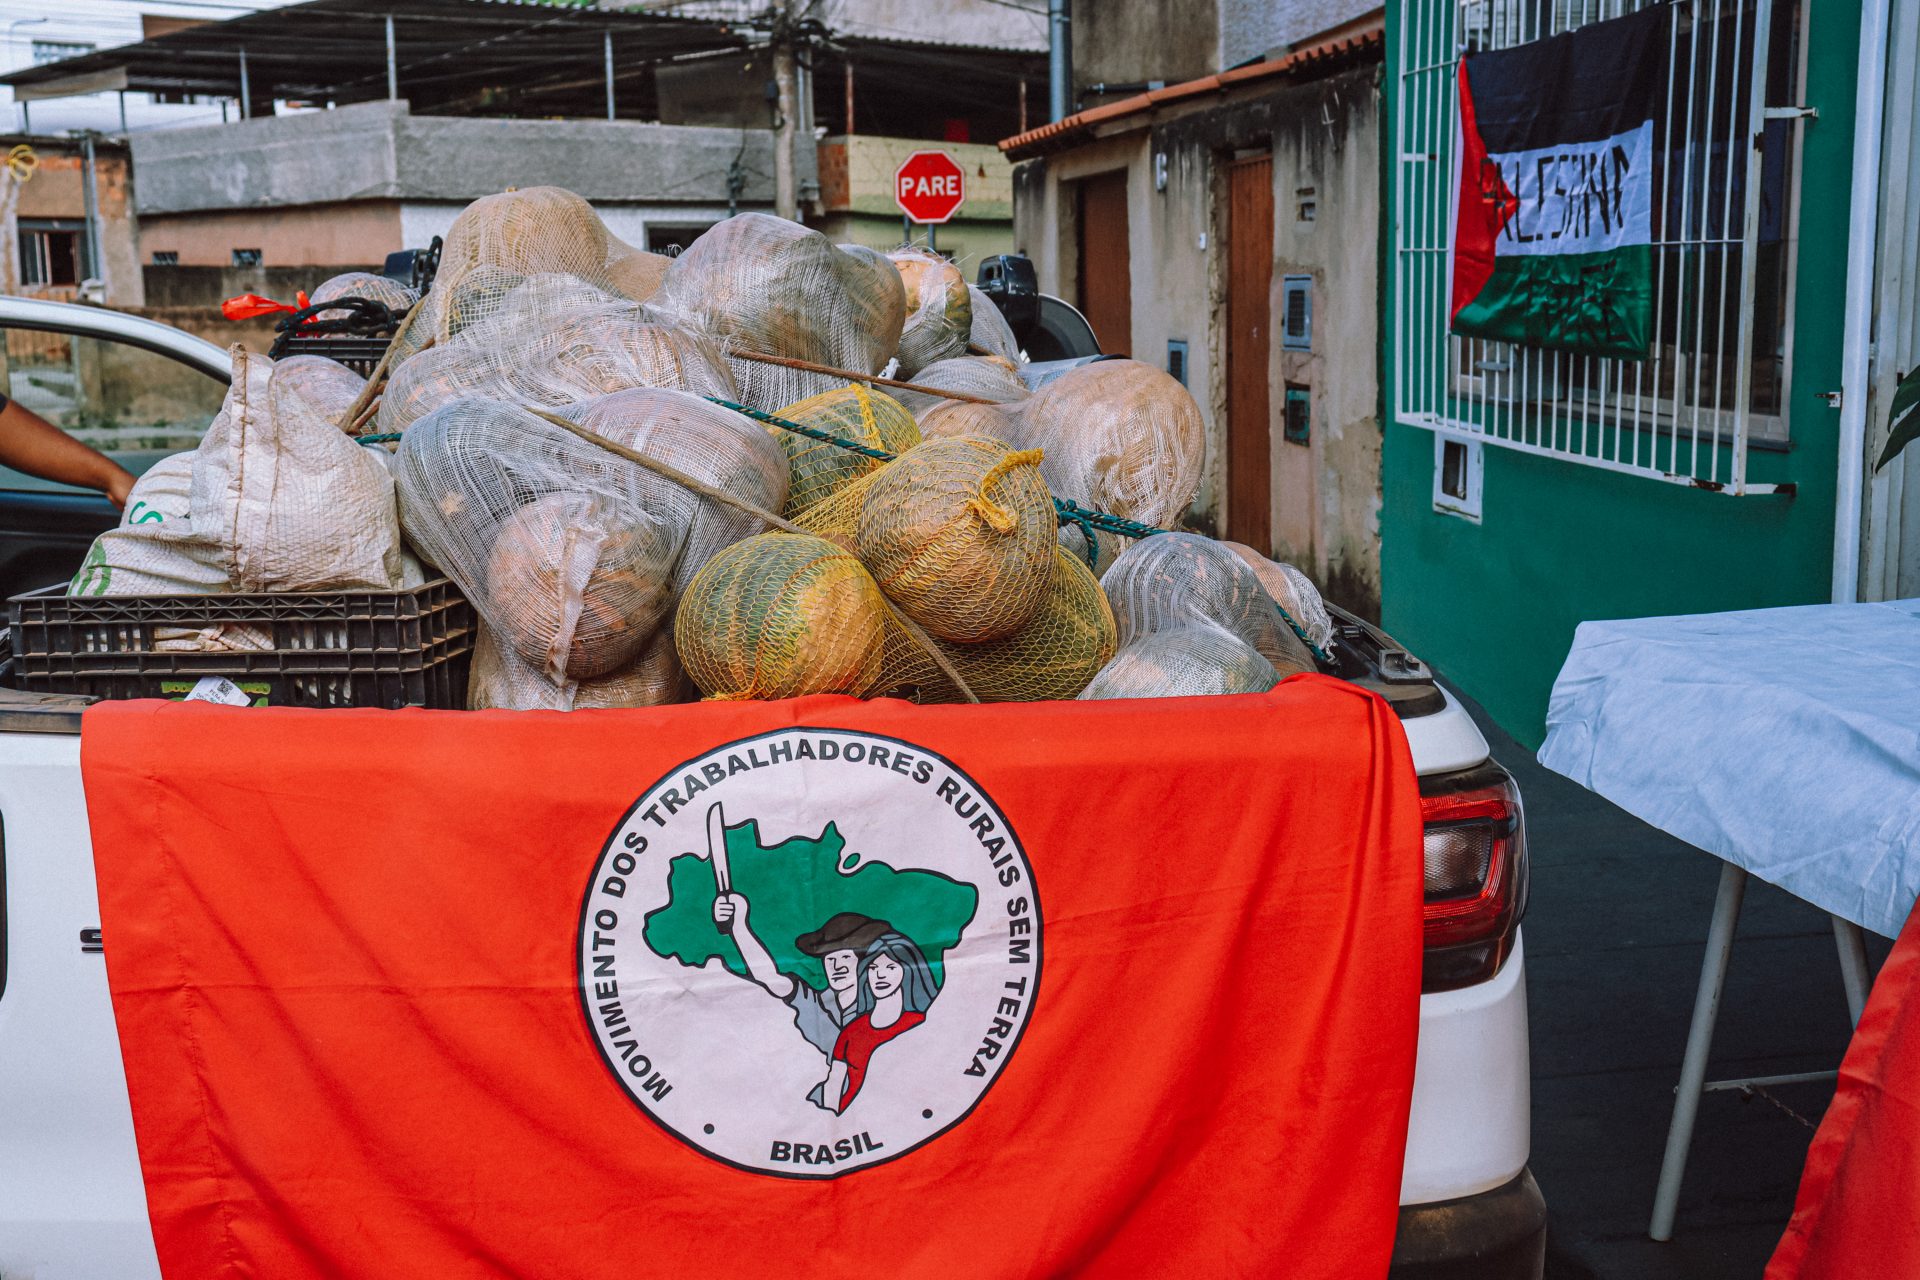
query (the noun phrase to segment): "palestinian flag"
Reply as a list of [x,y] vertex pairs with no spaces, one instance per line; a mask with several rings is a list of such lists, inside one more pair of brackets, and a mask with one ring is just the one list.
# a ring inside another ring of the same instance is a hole
[[1510,49],[1463,57],[1458,73],[1457,202],[1450,250],[1452,331],[1457,334],[1568,352],[1638,359],[1648,354],[1653,312],[1652,239],[1658,116],[1662,107],[1671,16],[1665,6],[1655,7]]

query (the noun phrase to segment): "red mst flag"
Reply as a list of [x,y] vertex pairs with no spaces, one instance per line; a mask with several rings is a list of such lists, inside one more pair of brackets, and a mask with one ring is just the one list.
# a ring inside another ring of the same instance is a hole
[[1877,978],[1841,1067],[1836,1093],[1809,1148],[1793,1216],[1766,1270],[1766,1280],[1834,1280],[1870,1276],[1903,1277],[1920,1275],[1920,909],[1915,909]]
[[1349,1277],[1384,1274],[1393,1236],[1418,1022],[1422,840],[1406,739],[1382,702],[1346,684],[1308,676],[1258,697],[958,707],[828,698],[567,714],[320,711],[128,702],[88,710],[81,745],[112,992],[159,1259],[172,1277],[1045,1275]]

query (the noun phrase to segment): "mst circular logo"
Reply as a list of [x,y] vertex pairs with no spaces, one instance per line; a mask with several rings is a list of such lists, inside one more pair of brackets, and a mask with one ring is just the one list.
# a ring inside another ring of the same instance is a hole
[[727,744],[672,770],[642,795],[602,851],[586,894],[579,927],[579,977],[586,1017],[607,1064],[634,1102],[669,1132],[710,1157],[749,1171],[805,1178],[833,1178],[902,1156],[964,1120],[1006,1066],[1036,1002],[1042,964],[1042,918],[1030,864],[992,798],[950,761],[905,741],[850,731],[795,727]]

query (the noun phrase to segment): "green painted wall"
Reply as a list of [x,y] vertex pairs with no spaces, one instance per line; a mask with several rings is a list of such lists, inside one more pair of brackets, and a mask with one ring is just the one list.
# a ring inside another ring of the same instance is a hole
[[[1390,269],[1382,334],[1385,395],[1382,534],[1383,622],[1388,631],[1482,705],[1501,726],[1532,748],[1542,740],[1549,691],[1581,620],[1717,611],[1816,602],[1829,598],[1838,414],[1818,396],[1840,385],[1842,315],[1859,14],[1857,5],[1811,3],[1805,102],[1820,111],[1804,133],[1788,452],[1749,451],[1751,480],[1799,485],[1796,496],[1726,496],[1487,446],[1480,526],[1432,508],[1434,449],[1432,433],[1392,422],[1394,312]],[[1387,5],[1388,68],[1397,68],[1400,0]],[[1392,164],[1381,178],[1388,210],[1394,209]],[[1398,74],[1388,74],[1388,93],[1398,95]],[[1396,102],[1382,114],[1391,131]]]

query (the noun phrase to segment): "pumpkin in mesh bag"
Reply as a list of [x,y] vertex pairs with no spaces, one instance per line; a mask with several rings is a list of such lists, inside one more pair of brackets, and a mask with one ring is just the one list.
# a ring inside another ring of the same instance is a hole
[[471,269],[484,265],[519,273],[563,272],[599,281],[608,256],[609,236],[599,215],[583,197],[559,187],[539,186],[485,196],[474,200],[457,216],[445,240],[437,275],[459,282]]
[[[859,384],[845,384],[778,409],[776,416],[888,453],[900,454],[920,443],[921,435],[911,415],[894,398]],[[784,514],[790,518],[845,488],[848,484],[879,469],[883,463],[829,442],[815,440],[784,428],[768,426],[789,461],[789,485]]]
[[1048,587],[1034,616],[1015,633],[999,641],[974,645],[942,644],[942,652],[952,661],[976,696],[985,702],[1075,699],[1115,653],[1118,639],[1114,617],[1099,582],[1083,562],[1056,548]]
[[366,386],[366,380],[350,368],[324,356],[296,355],[274,361],[269,380],[269,393],[278,405],[280,397],[291,394],[300,397],[311,410],[344,429],[347,425],[346,415]]
[[1245,544],[1223,541],[1223,546],[1231,550],[1251,567],[1270,597],[1299,625],[1313,643],[1325,650],[1333,643],[1333,622],[1318,589],[1304,573],[1293,565],[1267,558]]
[[627,252],[615,252],[606,265],[605,272],[608,281],[621,294],[636,301],[647,301],[657,293],[673,260],[669,256],[623,246]]
[[1167,533],[1140,539],[1121,553],[1101,578],[1114,611],[1123,647],[1146,634],[1202,623],[1217,626],[1245,641],[1282,673],[1316,670],[1312,654],[1282,619],[1253,569],[1223,544],[1197,534]]
[[[1031,394],[1010,363],[993,356],[961,356],[936,362],[919,370],[912,378],[917,385],[953,392],[999,404],[1011,404],[1026,400]],[[962,402],[946,397],[900,388],[895,397],[919,419],[938,406]]]
[[1145,634],[1123,645],[1079,695],[1081,700],[1217,695],[1266,692],[1278,681],[1278,672],[1262,655],[1239,638],[1214,625],[1196,624]]
[[1046,450],[1045,470],[1049,484],[1060,497],[1150,525],[1170,525],[1181,515],[1196,495],[1204,457],[1205,431],[1200,411],[1187,389],[1165,372],[1135,360],[1100,360],[1068,371],[1047,383],[1015,408],[1025,443]]
[[1011,635],[1033,617],[1045,595],[1054,566],[1055,522],[1052,500],[1039,471],[1040,451],[1015,451],[985,436],[924,442],[877,472],[861,494],[856,530],[858,553],[890,600],[937,639],[979,644]]
[[670,627],[660,627],[634,662],[606,675],[580,681],[555,682],[503,643],[483,620],[478,626],[468,683],[467,709],[538,710],[561,711],[661,705],[689,700],[693,694],[680,669]]
[[947,260],[918,249],[902,249],[886,255],[901,275],[908,310],[898,349],[900,377],[909,378],[932,363],[965,355],[973,322],[971,297],[963,274]]
[[917,421],[923,439],[949,439],[961,436],[985,436],[1005,441],[1010,431],[1010,420],[996,406],[949,400],[945,400],[923,411]]
[[676,547],[660,526],[649,521],[631,522],[611,499],[587,492],[550,493],[526,504],[501,524],[488,557],[486,584],[489,608],[485,611],[520,658],[560,679],[584,680],[609,673],[634,658],[654,632],[671,603],[670,584]]
[[686,672],[707,697],[719,699],[777,699],[815,693],[864,694],[878,682],[889,626],[886,601],[866,569],[845,549],[817,537],[774,532],[745,539],[715,555],[688,585],[677,612],[674,629],[677,650]]
[[729,399],[737,392],[721,352],[713,341],[668,325],[639,321],[644,309],[629,304],[604,308],[556,326],[517,362],[514,380],[546,403],[564,403],[639,386],[671,388]]
[[[309,299],[311,304],[319,304],[350,297],[361,298],[380,303],[396,314],[403,314],[419,301],[420,295],[415,289],[391,278],[364,271],[349,271],[329,278],[311,292]],[[321,320],[344,319],[355,313],[345,308],[341,308],[318,313],[315,318]]]

